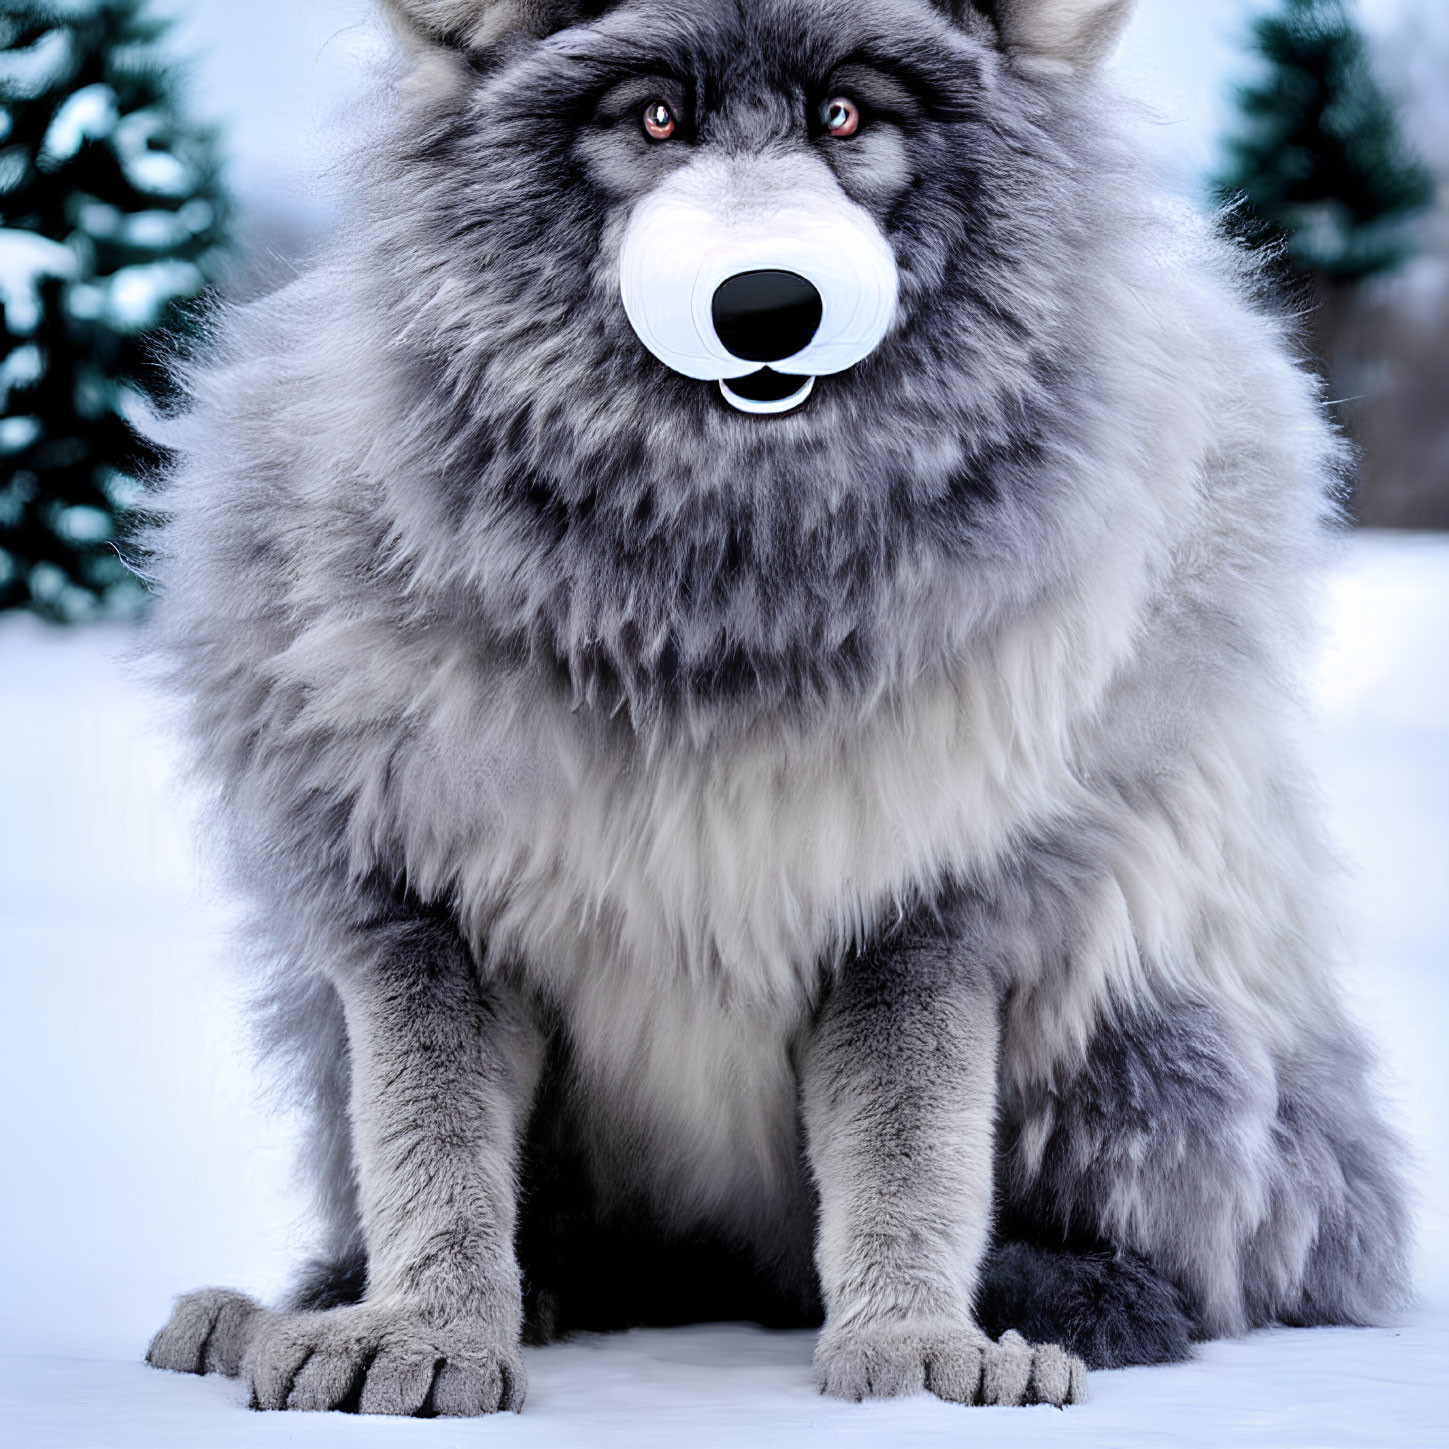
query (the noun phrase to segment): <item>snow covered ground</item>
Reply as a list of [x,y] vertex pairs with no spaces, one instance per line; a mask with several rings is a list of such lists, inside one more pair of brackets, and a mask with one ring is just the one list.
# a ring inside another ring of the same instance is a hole
[[1340,837],[1357,863],[1351,902],[1357,946],[1350,985],[1387,1050],[1388,1086],[1417,1151],[1422,1208],[1419,1311],[1384,1330],[1275,1331],[1207,1347],[1191,1365],[1093,1376],[1091,1402],[1071,1410],[965,1410],[926,1398],[859,1406],[824,1402],[809,1387],[810,1336],[725,1325],[589,1339],[530,1353],[530,1402],[521,1417],[465,1422],[248,1414],[231,1383],[152,1372],[139,1357],[176,1291],[214,1282],[273,1292],[298,1242],[300,1205],[287,1189],[287,1125],[259,1103],[225,966],[225,903],[207,893],[156,710],[119,662],[125,635],[51,632],[27,618],[0,620],[0,1153],[0,1442],[10,1449],[263,1445],[682,1445],[868,1444],[1408,1446],[1449,1444],[1449,972],[1449,538],[1364,536],[1356,540],[1325,601],[1331,641],[1318,676],[1322,726],[1313,740]]

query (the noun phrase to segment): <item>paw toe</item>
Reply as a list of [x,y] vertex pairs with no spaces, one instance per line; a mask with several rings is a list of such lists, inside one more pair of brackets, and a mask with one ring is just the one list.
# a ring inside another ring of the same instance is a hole
[[202,1290],[179,1299],[169,1320],[151,1342],[145,1359],[156,1368],[197,1374],[219,1372],[234,1376],[239,1370],[251,1324],[260,1309],[250,1298],[228,1290]]
[[1017,1332],[1005,1333],[997,1344],[986,1353],[982,1378],[981,1401],[988,1405],[1011,1406],[1025,1403],[1031,1379],[1033,1360],[1032,1349]]
[[358,1412],[368,1415],[415,1416],[425,1407],[433,1384],[437,1362],[433,1353],[422,1348],[400,1347],[380,1351],[367,1369],[358,1404]]
[[241,1371],[241,1365],[261,1310],[254,1301],[239,1294],[230,1294],[218,1308],[211,1336],[204,1351],[204,1372],[236,1377]]
[[900,1397],[923,1392],[926,1386],[926,1356],[921,1341],[912,1334],[894,1329],[861,1329],[823,1340],[817,1348],[815,1364],[816,1380],[821,1392],[829,1396],[856,1400]]
[[868,1382],[862,1366],[839,1354],[826,1357],[817,1356],[815,1371],[816,1384],[821,1393],[827,1396],[858,1401],[862,1400],[868,1395]]
[[286,1398],[286,1408],[302,1411],[322,1412],[343,1407],[356,1396],[361,1377],[365,1370],[365,1357],[362,1345],[341,1344],[315,1348],[296,1371]]
[[523,1405],[526,1383],[521,1361],[511,1356],[451,1359],[439,1369],[433,1385],[433,1409],[439,1416],[470,1417],[502,1411],[518,1411]]
[[870,1395],[870,1382],[866,1352],[838,1344],[820,1346],[815,1357],[815,1374],[817,1385],[822,1393],[831,1397],[860,1401]]
[[282,1329],[260,1336],[249,1351],[243,1365],[244,1372],[251,1382],[253,1408],[269,1411],[288,1409],[295,1380],[314,1354],[315,1345],[306,1338]]
[[925,1390],[925,1366],[920,1349],[903,1347],[899,1352],[880,1352],[869,1356],[866,1368],[866,1392],[870,1397],[885,1398],[902,1397],[920,1393]]
[[1030,1393],[1031,1401],[1060,1407],[1081,1401],[1085,1392],[1086,1372],[1083,1363],[1057,1345],[1047,1345],[1036,1348],[1033,1358]]
[[932,1394],[947,1401],[963,1404],[975,1404],[980,1397],[984,1360],[980,1345],[965,1339],[940,1344],[933,1349],[926,1367],[926,1386]]

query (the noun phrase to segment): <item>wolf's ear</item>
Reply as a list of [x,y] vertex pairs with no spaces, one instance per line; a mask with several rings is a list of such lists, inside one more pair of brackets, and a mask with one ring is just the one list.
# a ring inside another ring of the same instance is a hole
[[461,49],[480,49],[495,44],[511,34],[547,35],[579,18],[583,7],[577,0],[381,0],[383,8],[411,38]]
[[1131,15],[1136,0],[995,0],[991,7],[1005,48],[1015,53],[1062,63],[1086,70],[1104,59],[1114,47]]

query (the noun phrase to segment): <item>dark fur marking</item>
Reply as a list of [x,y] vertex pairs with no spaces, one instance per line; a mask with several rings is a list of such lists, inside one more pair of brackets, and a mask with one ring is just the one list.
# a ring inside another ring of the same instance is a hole
[[1194,1326],[1176,1290],[1137,1256],[1105,1247],[1089,1251],[1044,1246],[1020,1241],[1002,1243],[989,1253],[983,1265],[975,1303],[978,1322],[994,1338],[1012,1328],[1033,1343],[1057,1343],[1080,1356],[1090,1368],[1103,1369],[1181,1361],[1191,1356]]

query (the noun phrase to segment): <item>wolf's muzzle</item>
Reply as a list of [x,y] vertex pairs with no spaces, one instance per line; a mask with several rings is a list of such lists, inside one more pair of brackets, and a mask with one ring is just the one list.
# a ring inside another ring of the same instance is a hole
[[819,376],[842,372],[863,360],[879,345],[895,319],[898,279],[893,251],[873,219],[842,192],[833,177],[806,170],[788,190],[778,183],[763,194],[751,194],[713,169],[689,166],[641,202],[628,223],[620,255],[620,288],[626,313],[641,342],[664,364],[688,377],[717,382],[726,401],[740,411],[758,414],[787,413],[807,401]]

